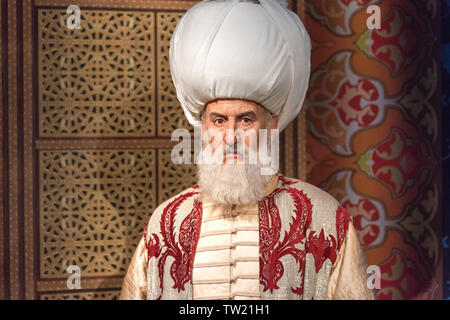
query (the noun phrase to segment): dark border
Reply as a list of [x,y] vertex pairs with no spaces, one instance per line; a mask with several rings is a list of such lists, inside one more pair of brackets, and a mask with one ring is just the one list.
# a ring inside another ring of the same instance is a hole
[[3,182],[3,192],[2,196],[3,208],[3,235],[2,239],[4,246],[3,258],[4,272],[2,281],[4,282],[4,300],[10,300],[10,257],[9,234],[9,153],[9,134],[8,129],[9,115],[9,111],[8,62],[8,52],[9,48],[8,44],[9,40],[8,35],[8,7],[7,0],[1,0],[2,12],[2,22],[1,26],[2,46],[1,56],[2,78],[2,107],[3,111],[2,128],[3,142],[2,140],[3,162],[3,170],[2,174]]
[[442,244],[443,265],[442,290],[443,298],[450,301],[450,197],[450,130],[450,68],[445,66],[450,66],[450,30],[448,26],[450,22],[450,1],[446,0],[441,3],[441,53],[442,70],[441,77],[441,104],[441,112],[442,154],[442,210],[443,218],[442,233],[443,231]]
[[35,284],[33,290],[33,299],[37,299],[39,295],[37,283],[39,279],[40,272],[39,253],[40,248],[39,219],[40,207],[39,196],[40,192],[39,177],[39,151],[36,146],[36,140],[39,133],[38,101],[39,94],[38,90],[39,86],[38,65],[38,10],[35,5],[35,1],[32,0],[31,6],[32,24],[32,30],[36,30],[32,34],[32,49],[32,96],[32,123],[33,127],[32,131],[33,165],[32,187],[33,210],[33,273],[33,277]]
[[18,212],[19,262],[19,299],[25,299],[25,257],[24,214],[24,130],[23,132],[24,124],[24,99],[23,78],[24,72],[23,61],[24,63],[23,54],[23,1],[17,1],[17,19],[16,23],[17,33],[16,51],[17,57],[17,144],[18,178]]

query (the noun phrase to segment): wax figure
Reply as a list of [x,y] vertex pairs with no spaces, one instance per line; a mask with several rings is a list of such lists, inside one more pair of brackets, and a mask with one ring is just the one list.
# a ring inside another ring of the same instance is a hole
[[[198,164],[198,184],[184,191],[163,203],[154,211],[146,225],[124,280],[120,299],[374,299],[374,293],[367,288],[366,261],[348,212],[329,194],[306,182],[276,174],[261,174],[262,163],[251,164],[233,161],[243,156],[234,147],[238,138],[223,134],[223,164]],[[201,126],[203,131],[247,130],[276,129],[282,130],[298,115],[305,97],[310,73],[310,39],[299,17],[287,8],[287,2],[271,0],[248,1],[230,0],[202,1],[186,12],[175,29],[170,48],[170,66],[178,98],[190,123]]]

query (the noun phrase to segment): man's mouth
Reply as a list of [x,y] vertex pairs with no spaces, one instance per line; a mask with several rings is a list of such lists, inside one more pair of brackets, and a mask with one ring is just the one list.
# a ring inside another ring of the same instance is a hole
[[237,159],[239,156],[239,154],[237,153],[226,153],[225,156],[226,159]]

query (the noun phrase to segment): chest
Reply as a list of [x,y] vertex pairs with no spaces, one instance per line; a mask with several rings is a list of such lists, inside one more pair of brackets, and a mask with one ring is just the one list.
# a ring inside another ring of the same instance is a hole
[[314,227],[309,200],[302,192],[291,195],[292,201],[277,201],[276,193],[250,208],[239,208],[235,210],[205,207],[199,202],[194,201],[191,206],[184,206],[180,212],[179,206],[164,211],[161,217],[161,229],[149,237],[149,245],[156,245],[160,249],[149,255],[148,272],[148,298],[153,299],[186,299],[215,298],[226,299],[240,297],[270,299],[304,299],[319,298],[325,294],[327,281],[337,253],[336,242],[332,235]]
[[203,208],[202,220],[199,235],[199,239],[195,253],[192,277],[193,299],[260,299],[259,284],[259,231],[258,206],[243,208],[230,208],[222,206],[210,206]]

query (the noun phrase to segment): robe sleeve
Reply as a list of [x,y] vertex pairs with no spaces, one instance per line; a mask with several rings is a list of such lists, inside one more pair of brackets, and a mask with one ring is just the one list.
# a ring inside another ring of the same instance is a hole
[[350,223],[347,234],[332,270],[331,273],[327,291],[326,299],[337,300],[375,300],[376,298],[375,291],[368,288],[367,283],[368,274],[367,273],[367,264],[363,249],[362,249],[355,229],[351,221]]
[[142,237],[136,249],[125,276],[119,300],[145,300],[147,292],[147,252],[145,244],[144,237]]

